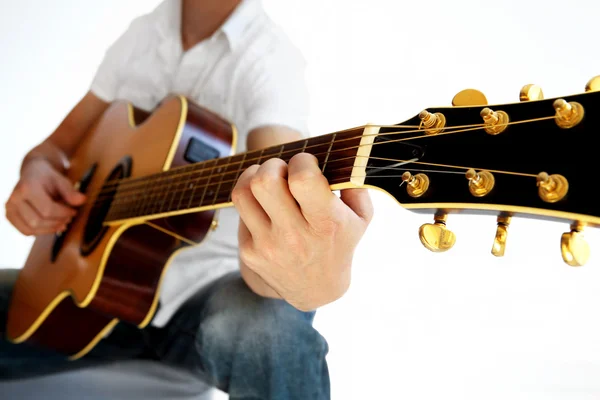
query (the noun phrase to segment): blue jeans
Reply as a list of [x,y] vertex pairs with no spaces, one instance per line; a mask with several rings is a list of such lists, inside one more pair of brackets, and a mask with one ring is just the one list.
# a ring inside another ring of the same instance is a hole
[[330,398],[330,385],[326,357],[328,346],[325,340],[312,326],[314,314],[301,312],[281,300],[262,298],[251,291],[237,272],[222,277],[193,297],[176,313],[164,328],[149,327],[142,330],[122,322],[86,356],[77,361],[67,361],[62,355],[25,344],[15,345],[4,340],[7,311],[11,290],[16,274],[16,270],[0,270],[0,380],[34,376],[124,359],[148,359],[188,369],[210,384],[228,393],[231,399],[287,399],[318,400]]

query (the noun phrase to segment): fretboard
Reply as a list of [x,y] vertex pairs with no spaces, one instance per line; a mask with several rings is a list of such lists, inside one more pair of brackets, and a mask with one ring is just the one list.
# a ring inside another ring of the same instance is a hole
[[263,149],[188,165],[145,177],[125,179],[121,181],[112,199],[110,210],[106,217],[105,223],[143,217],[148,219],[227,206],[231,205],[231,193],[240,175],[252,164],[261,164],[272,158],[279,158],[287,162],[296,154],[304,152],[312,154],[317,158],[319,167],[331,185],[350,181],[352,172],[363,131],[362,127],[350,130],[314,137]]

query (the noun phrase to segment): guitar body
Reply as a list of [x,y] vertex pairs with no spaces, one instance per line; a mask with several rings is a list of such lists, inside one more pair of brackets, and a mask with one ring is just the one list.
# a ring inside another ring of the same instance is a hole
[[[130,219],[119,224],[103,225],[93,201],[84,204],[62,236],[46,235],[37,237],[15,285],[9,311],[7,329],[8,339],[16,343],[26,342],[55,349],[75,359],[84,355],[120,321],[126,321],[142,328],[148,325],[157,308],[160,285],[171,259],[178,250],[201,242],[210,230],[215,211],[203,211],[190,214],[164,215],[150,220],[146,218]],[[68,176],[73,183],[80,182],[81,192],[101,195],[108,182],[120,178],[133,179],[201,161],[204,155],[213,158],[229,156],[235,148],[236,135],[234,126],[216,115],[189,102],[184,97],[167,98],[152,114],[143,113],[124,102],[113,103],[91,130],[74,154]],[[196,152],[188,151],[193,140]],[[211,151],[201,151],[204,143]]]

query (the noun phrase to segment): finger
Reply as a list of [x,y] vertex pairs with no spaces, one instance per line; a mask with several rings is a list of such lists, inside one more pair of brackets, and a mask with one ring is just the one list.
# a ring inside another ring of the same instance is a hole
[[75,189],[72,183],[64,176],[56,171],[52,178],[52,182],[56,190],[62,199],[68,204],[72,206],[78,206],[84,203],[86,197],[82,193]]
[[23,219],[15,208],[9,208],[7,205],[6,216],[7,220],[20,232],[25,235],[28,236],[33,234],[33,230],[28,226],[24,219]]
[[77,213],[74,209],[58,203],[51,198],[42,187],[36,186],[27,192],[26,198],[38,213],[45,219],[52,219],[69,220]]
[[259,235],[270,228],[271,222],[268,216],[254,196],[250,187],[251,180],[260,166],[254,165],[244,171],[239,178],[232,192],[232,200],[242,220],[245,224],[250,232],[254,236]]
[[287,165],[283,160],[274,158],[263,163],[254,175],[250,183],[250,187],[254,196],[267,214],[272,222],[280,225],[287,226],[302,227],[306,222],[300,211],[297,203],[290,191],[287,179],[288,169]]
[[33,232],[33,234],[37,234],[57,231],[69,221],[67,220],[45,219],[41,217],[33,207],[26,201],[21,201],[16,206],[16,210],[26,224]]
[[7,218],[15,227],[18,230],[23,234],[28,236],[33,235],[37,235],[57,232],[63,230],[67,227],[65,226],[59,226],[58,228],[50,227],[46,227],[34,229],[23,216],[20,211],[17,207],[7,207],[7,212],[6,214]]
[[307,221],[312,224],[317,221],[330,214],[335,202],[340,200],[332,193],[328,182],[322,173],[318,165],[318,160],[314,156],[307,153],[301,153],[294,156],[290,161],[288,167],[288,180],[290,191],[299,204],[302,212]]
[[349,208],[353,210],[356,215],[368,223],[372,219],[374,212],[373,205],[369,193],[367,189],[346,189],[341,191],[341,199]]

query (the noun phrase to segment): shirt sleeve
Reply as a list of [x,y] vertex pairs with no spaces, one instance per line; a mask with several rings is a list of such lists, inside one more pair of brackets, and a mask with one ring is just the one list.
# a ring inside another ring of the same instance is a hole
[[242,97],[245,101],[246,119],[246,127],[248,133],[261,126],[282,125],[296,130],[305,137],[309,136],[308,127],[308,120],[310,101],[306,78],[306,62],[298,50],[292,51],[280,51],[271,53],[254,63],[252,70],[247,74],[246,83]]
[[115,100],[118,94],[119,84],[119,74],[121,69],[128,61],[133,51],[136,42],[136,36],[139,32],[140,20],[137,19],[132,22],[124,33],[107,49],[92,81],[90,89],[96,96],[106,102],[111,102]]

